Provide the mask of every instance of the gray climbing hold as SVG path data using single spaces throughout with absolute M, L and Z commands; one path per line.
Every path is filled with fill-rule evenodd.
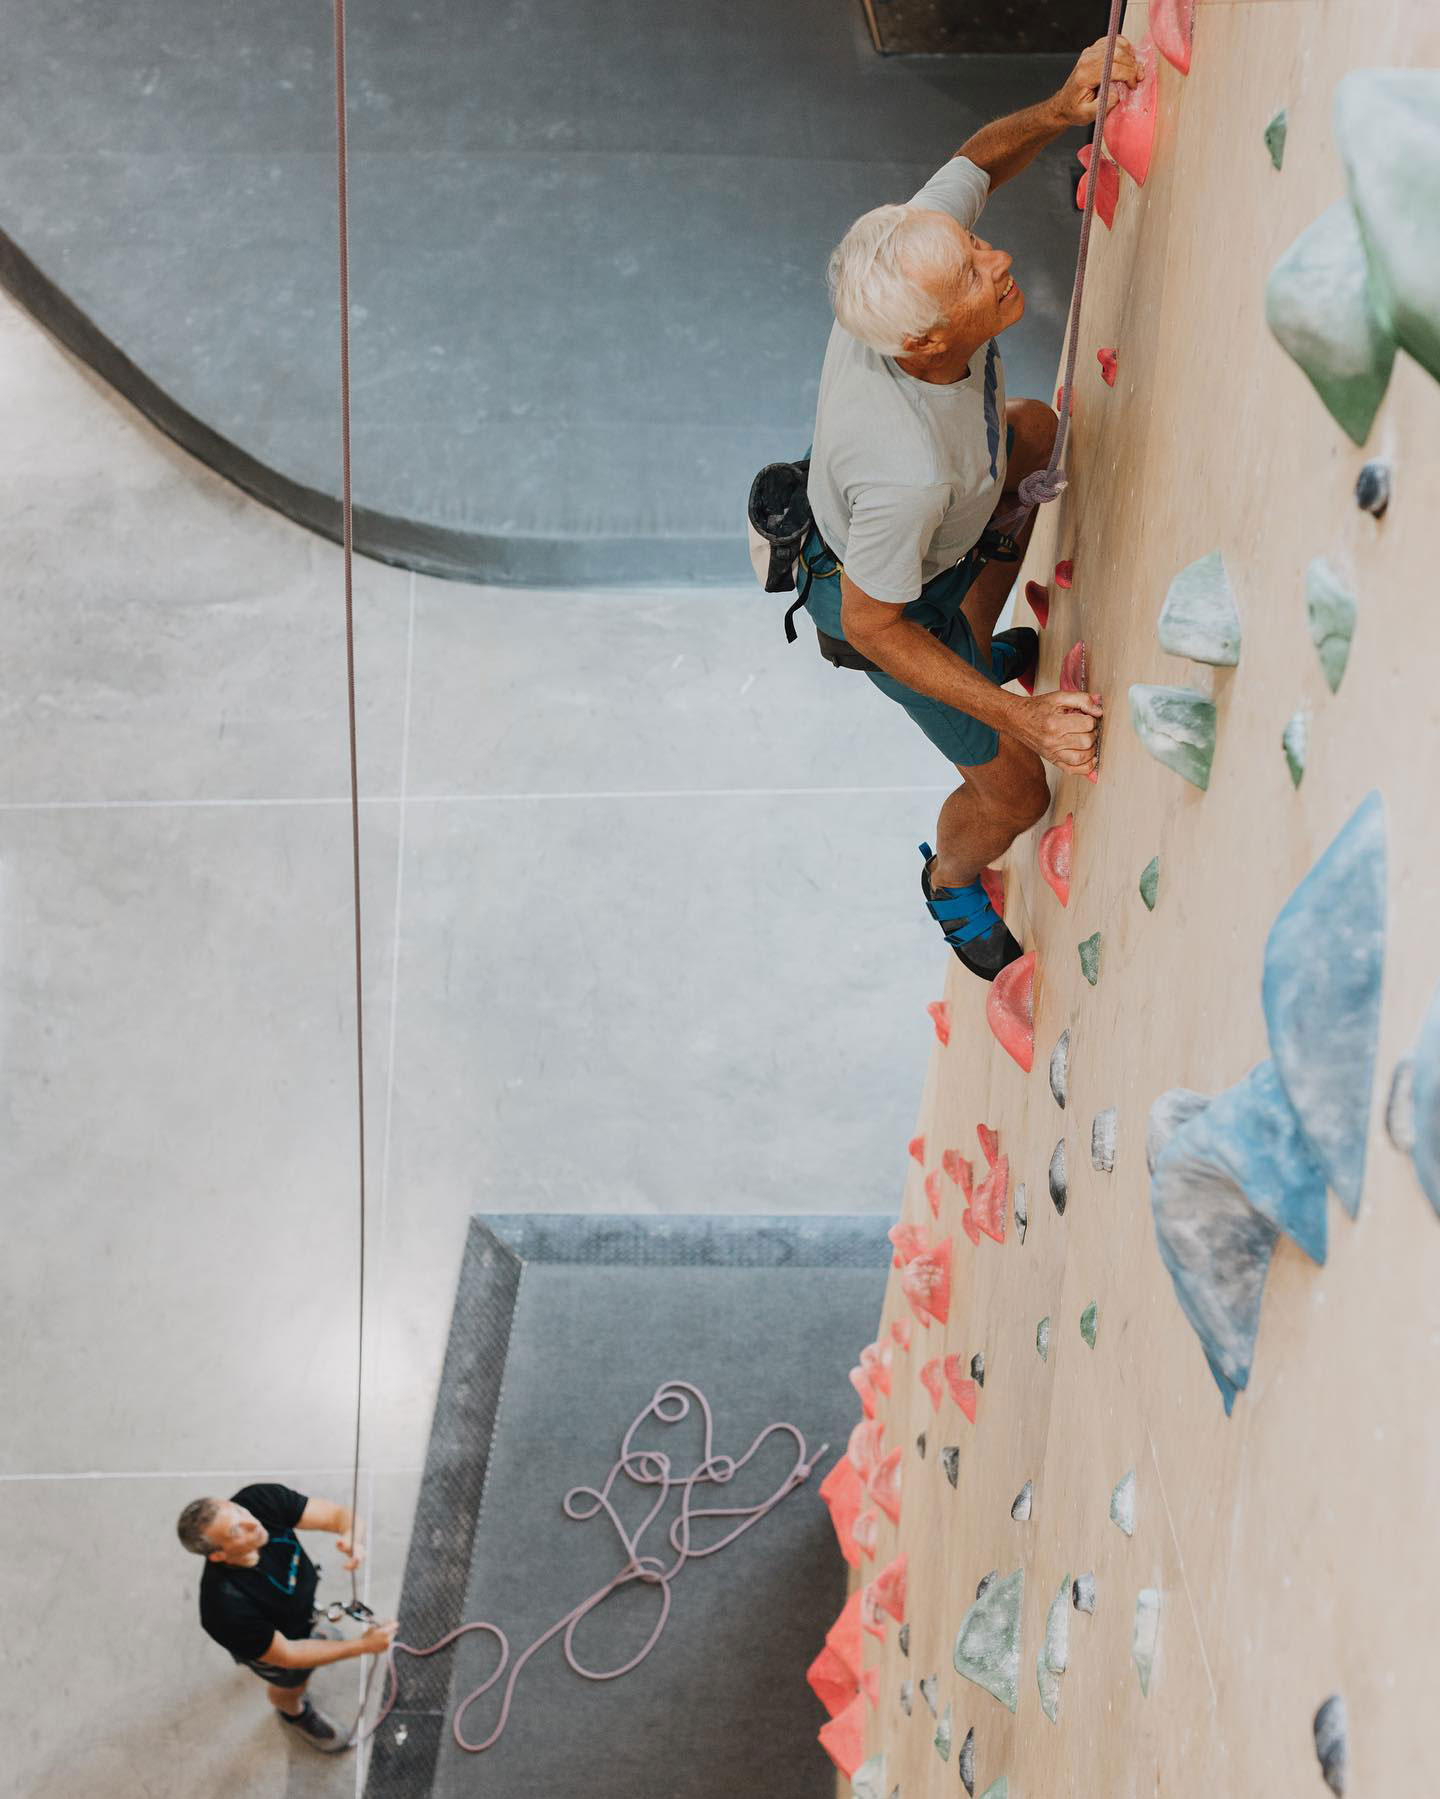
M 1049 1081 L 1052 1095 L 1061 1109 L 1065 1109 L 1068 1099 L 1070 1033 L 1068 1028 L 1063 1031 L 1052 1052 L 1049 1065 Z
M 1048 1611 L 1044 1638 L 1037 1660 L 1037 1682 L 1043 1711 L 1052 1724 L 1057 1723 L 1061 1680 L 1068 1663 L 1070 1577 L 1067 1573 Z
M 985 1359 L 983 1353 L 979 1352 L 971 1357 L 970 1370 L 970 1377 L 983 1389 L 985 1382 Z
M 973 1726 L 967 1733 L 961 1748 L 957 1761 L 960 1780 L 970 1798 L 973 1799 L 975 1775 L 975 1734 Z
M 934 1746 L 942 1761 L 949 1762 L 953 1739 L 953 1706 L 948 1701 L 944 1713 L 939 1720 L 934 1738 Z
M 1307 709 L 1302 705 L 1292 716 L 1283 730 L 1281 740 L 1292 785 L 1298 790 L 1303 778 L 1308 758 L 1309 734 L 1309 717 Z
M 991 1570 L 978 1582 L 976 1590 L 976 1600 L 981 1599 L 998 1578 L 998 1570 Z
M 852 1799 L 884 1799 L 885 1755 L 877 1754 L 869 1759 L 857 1769 L 852 1777 Z
M 1138 1672 L 1142 1694 L 1148 1697 L 1158 1638 L 1160 1611 L 1160 1593 L 1152 1587 L 1141 1591 L 1137 1597 L 1132 1638 L 1132 1657 Z
M 1282 169 L 1285 147 L 1288 121 L 1285 109 L 1281 109 L 1274 115 L 1265 128 L 1264 135 L 1265 145 L 1276 171 Z
M 1093 1574 L 1085 1573 L 1075 1578 L 1072 1587 L 1072 1603 L 1075 1609 L 1086 1614 L 1093 1614 L 1096 1606 L 1096 1588 Z
M 899 1692 L 899 1702 L 902 1710 L 906 1716 L 911 1716 L 913 1712 L 913 1707 L 915 1684 L 913 1678 L 906 1678 L 900 1683 Z
M 953 1488 L 958 1488 L 959 1446 L 944 1446 L 939 1453 L 939 1460 L 946 1477 Z
M 1139 879 L 1139 891 L 1147 910 L 1154 912 L 1157 896 L 1160 858 L 1158 854 L 1147 864 Z
M 981 1796 L 981 1799 L 1009 1799 L 1008 1777 L 1001 1776 L 989 1786 Z
M 1049 1193 L 1056 1211 L 1063 1216 L 1068 1202 L 1068 1175 L 1066 1146 L 1063 1138 L 1058 1141 L 1052 1154 L 1048 1172 Z
M 1396 345 L 1373 305 L 1364 243 L 1350 201 L 1342 199 L 1330 207 L 1293 243 L 1273 269 L 1266 285 L 1266 318 L 1273 335 L 1303 371 L 1338 424 L 1357 445 L 1364 443 L 1388 386 Z
M 926 1432 L 922 1431 L 916 1438 L 916 1447 L 919 1457 L 923 1460 L 926 1454 L 928 1440 Z
M 1096 986 L 1099 978 L 1101 947 L 1101 933 L 1097 931 L 1079 944 L 1078 949 L 1082 972 L 1089 985 Z
M 1345 1794 L 1348 1777 L 1348 1732 L 1346 1706 L 1342 1695 L 1336 1694 L 1328 1698 L 1316 1712 L 1313 1723 L 1315 1749 L 1326 1785 L 1336 1796 Z
M 1128 1537 L 1134 1537 L 1136 1510 L 1136 1475 L 1133 1469 L 1122 1476 L 1113 1490 L 1110 1503 L 1109 1514 L 1111 1520 Z
M 1012 1215 L 1015 1223 L 1020 1244 L 1024 1244 L 1028 1229 L 1028 1194 L 1026 1185 L 1023 1181 L 1018 1183 L 1012 1198 Z
M 1351 71 L 1337 86 L 1334 105 L 1336 139 L 1368 263 L 1370 294 L 1385 330 L 1436 379 L 1440 381 L 1440 70 L 1388 68 Z
M 988 1586 L 965 1616 L 956 1639 L 953 1661 L 956 1672 L 989 1692 L 1014 1714 L 1019 1700 L 1020 1632 L 1025 1578 L 1023 1569 L 1017 1569 L 1013 1574 Z
M 1332 565 L 1318 556 L 1306 568 L 1305 591 L 1308 627 L 1331 693 L 1338 691 L 1347 664 L 1357 616 L 1356 601 Z
M 1378 519 L 1384 516 L 1391 498 L 1392 473 L 1390 464 L 1381 458 L 1365 462 L 1357 477 L 1354 491 L 1356 503 L 1360 508 Z
M 1011 1518 L 1018 1522 L 1028 1522 L 1032 1516 L 1033 1493 L 1033 1482 L 1027 1479 L 1012 1504 L 1011 1511 Z
M 1416 1142 L 1416 1121 L 1414 1091 L 1414 1065 L 1411 1058 L 1405 1057 L 1398 1062 L 1393 1072 L 1385 1113 L 1385 1123 L 1387 1134 L 1393 1147 L 1402 1154 L 1412 1155 Z
M 1235 598 L 1221 552 L 1213 551 L 1182 569 L 1173 577 L 1157 622 L 1156 633 L 1159 644 L 1168 653 L 1213 666 L 1237 666 L 1240 658 L 1241 626 Z
M 1191 689 L 1156 685 L 1134 684 L 1129 691 L 1132 724 L 1143 745 L 1151 756 L 1203 791 L 1208 787 L 1216 739 L 1216 708 L 1206 696 Z
M 910 1626 L 908 1622 L 900 1626 L 898 1637 L 899 1646 L 902 1653 L 908 1658 L 910 1650 Z
M 1210 1104 L 1210 1096 L 1185 1088 L 1175 1088 L 1162 1093 L 1152 1104 L 1147 1120 L 1146 1151 L 1147 1170 L 1153 1175 L 1159 1156 L 1177 1129 Z
M 1117 1129 L 1117 1108 L 1112 1106 L 1099 1112 L 1092 1121 L 1091 1156 L 1092 1167 L 1098 1172 L 1113 1172 L 1115 1160 Z
M 1378 790 L 1372 790 L 1304 878 L 1271 927 L 1265 950 L 1262 999 L 1272 1055 L 1278 1075 L 1314 1156 L 1352 1218 L 1359 1207 L 1378 1037 L 1386 931 L 1386 845 L 1384 805 Z
M 1436 990 L 1423 1021 L 1412 1055 L 1413 1137 L 1412 1161 L 1419 1183 L 1436 1213 L 1440 1217 L 1440 988 Z
M 1051 1320 L 1047 1315 L 1039 1321 L 1036 1330 L 1036 1348 L 1041 1360 L 1047 1363 L 1050 1343 Z
M 1080 1333 L 1090 1348 L 1095 1349 L 1098 1323 L 1098 1308 L 1096 1302 L 1092 1300 L 1083 1310 L 1080 1320 Z
M 932 1716 L 937 1715 L 938 1707 L 938 1673 L 920 1679 L 919 1684 L 920 1694 Z

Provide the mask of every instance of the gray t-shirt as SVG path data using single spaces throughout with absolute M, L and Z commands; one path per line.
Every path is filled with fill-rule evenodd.
M 994 341 L 976 355 L 966 378 L 949 384 L 926 383 L 904 373 L 893 360 L 854 339 L 837 323 L 831 332 L 822 372 L 808 486 L 811 506 L 818 528 L 856 586 L 877 600 L 903 605 L 915 600 L 922 585 L 958 563 L 979 538 L 998 501 L 1006 472 L 1004 370 Z M 913 197 L 912 204 L 949 214 L 968 230 L 977 222 L 989 190 L 989 177 L 967 158 L 954 157 Z

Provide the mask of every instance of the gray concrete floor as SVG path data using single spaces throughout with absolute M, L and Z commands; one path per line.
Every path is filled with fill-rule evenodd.
M 193 1610 L 197 1572 L 171 1535 L 184 1499 L 263 1475 L 343 1497 L 353 1414 L 356 1209 L 342 597 L 339 552 L 257 506 L 175 451 L 7 303 L 0 307 L 0 486 L 6 510 L 0 689 L 0 1194 L 7 1247 L 0 1287 L 0 1479 L 3 1791 L 50 1798 L 348 1792 L 357 1773 L 283 1741 L 255 1684 L 201 1635 Z M 373 1603 L 394 1606 L 467 1216 L 474 1210 L 884 1210 L 898 1189 L 945 965 L 917 899 L 915 842 L 930 831 L 948 770 L 895 708 L 780 635 L 780 607 L 757 591 L 583 595 L 464 589 L 363 562 L 357 569 L 371 1195 L 370 1374 L 364 1454 Z M 356 1685 L 347 1669 L 316 1685 L 342 1711 Z

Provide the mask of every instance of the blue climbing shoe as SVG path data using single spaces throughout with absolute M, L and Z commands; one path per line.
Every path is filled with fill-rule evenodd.
M 966 969 L 989 982 L 1004 968 L 1024 954 L 1021 944 L 1008 931 L 978 880 L 960 889 L 932 888 L 929 875 L 935 854 L 928 843 L 919 846 L 923 859 L 921 885 L 927 908 L 942 928 L 946 940 Z
M 993 635 L 991 643 L 990 659 L 994 680 L 1001 685 L 1017 680 L 1029 691 L 1033 691 L 1034 674 L 1038 665 L 1039 635 L 1035 629 L 1028 627 L 1015 627 Z

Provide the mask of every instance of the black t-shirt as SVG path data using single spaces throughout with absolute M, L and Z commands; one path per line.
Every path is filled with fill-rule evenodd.
M 295 1536 L 295 1527 L 307 1504 L 306 1496 L 275 1482 L 246 1486 L 231 1496 L 232 1502 L 251 1512 L 270 1534 L 255 1566 L 245 1567 L 206 1561 L 200 1587 L 200 1616 L 203 1629 L 239 1662 L 257 1661 L 266 1653 L 276 1632 L 295 1640 L 310 1636 L 318 1571 Z

